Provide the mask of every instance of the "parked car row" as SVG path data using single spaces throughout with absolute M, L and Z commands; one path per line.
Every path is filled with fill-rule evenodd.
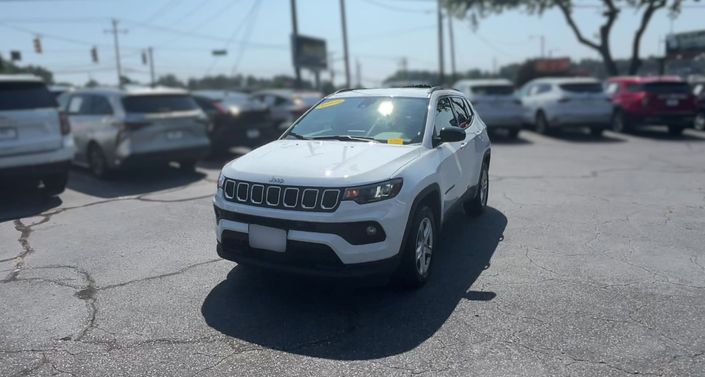
M 22 184 L 41 187 L 46 195 L 54 195 L 64 191 L 70 163 L 89 168 L 96 177 L 103 178 L 120 168 L 175 162 L 183 169 L 193 170 L 198 160 L 210 153 L 217 153 L 236 145 L 254 146 L 279 134 L 279 127 L 284 122 L 290 122 L 309 108 L 317 94 L 278 90 L 271 108 L 265 103 L 274 92 L 261 92 L 254 95 L 229 91 L 199 91 L 191 93 L 182 89 L 133 87 L 119 88 L 96 88 L 48 87 L 37 77 L 29 75 L 0 75 L 0 177 L 2 183 L 15 187 Z
M 604 83 L 592 78 L 578 77 L 540 78 L 529 82 L 517 91 L 508 80 L 462 80 L 455 83 L 455 88 L 468 95 L 489 127 L 494 130 L 503 129 L 508 131 L 509 137 L 516 137 L 522 126 L 527 125 L 542 133 L 551 133 L 568 128 L 587 128 L 594 136 L 600 136 L 606 128 L 616 132 L 627 132 L 643 126 L 658 125 L 667 126 L 669 134 L 678 135 L 687 127 L 705 130 L 705 83 L 689 84 L 677 77 L 646 77 L 626 76 L 610 78 Z

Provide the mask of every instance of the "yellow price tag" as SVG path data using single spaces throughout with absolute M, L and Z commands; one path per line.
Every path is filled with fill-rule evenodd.
M 344 99 L 335 99 L 320 104 L 315 108 L 318 109 L 323 109 L 334 106 L 338 105 L 344 102 Z
M 404 140 L 400 138 L 392 138 L 387 140 L 387 144 L 403 145 L 404 144 Z

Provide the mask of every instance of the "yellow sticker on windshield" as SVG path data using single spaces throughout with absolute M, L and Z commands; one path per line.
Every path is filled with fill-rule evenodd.
M 323 109 L 334 106 L 338 105 L 344 102 L 344 99 L 335 99 L 320 104 L 315 108 L 318 109 Z
M 404 144 L 404 140 L 400 138 L 390 138 L 392 139 L 388 139 L 387 142 L 389 144 L 403 145 Z

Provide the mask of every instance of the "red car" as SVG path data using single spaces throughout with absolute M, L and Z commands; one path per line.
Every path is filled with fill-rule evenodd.
M 643 77 L 631 76 L 629 77 L 614 77 L 607 80 L 606 85 L 606 92 L 612 99 L 614 110 L 612 117 L 612 130 L 616 132 L 626 132 L 642 126 L 653 125 L 666 125 L 671 135 L 678 135 L 693 124 L 697 108 L 696 99 L 692 93 L 689 84 L 677 77 L 664 76 L 656 77 Z

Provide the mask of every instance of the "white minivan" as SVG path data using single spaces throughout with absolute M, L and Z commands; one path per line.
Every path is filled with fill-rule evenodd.
M 67 181 L 69 165 L 74 153 L 74 142 L 70 132 L 70 127 L 65 117 L 59 113 L 54 97 L 40 78 L 30 75 L 0 75 L 0 181 L 3 185 L 11 188 L 30 183 L 38 188 L 40 181 L 43 188 L 42 192 L 47 195 L 56 195 L 64 191 Z
M 454 88 L 464 93 L 471 101 L 473 105 L 480 115 L 490 131 L 500 129 L 506 131 L 509 138 L 516 138 L 523 125 L 523 117 L 524 109 L 521 102 L 515 95 L 515 88 L 511 81 L 504 79 L 470 79 L 468 80 L 460 80 L 454 84 Z

